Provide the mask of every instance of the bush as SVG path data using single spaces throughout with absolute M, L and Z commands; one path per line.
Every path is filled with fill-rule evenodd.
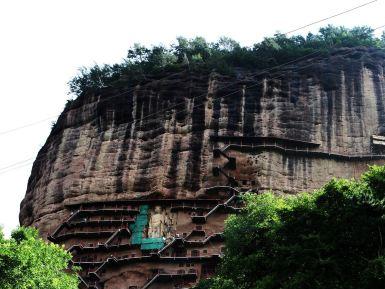
M 259 195 L 244 195 L 246 206 L 239 215 L 230 217 L 226 222 L 225 233 L 226 251 L 217 276 L 205 281 L 204 286 L 199 284 L 197 288 L 214 289 L 220 288 L 297 289 L 326 289 L 355 288 L 366 289 L 385 288 L 385 217 L 384 194 L 385 166 L 372 166 L 359 181 L 334 179 L 313 194 L 302 194 L 288 197 L 276 196 L 270 193 Z
M 72 256 L 62 248 L 57 245 L 45 242 L 39 237 L 36 229 L 30 228 L 19 228 L 13 232 L 11 238 L 6 240 L 0 230 L 0 289 L 78 289 L 78 279 L 75 273 L 76 267 L 70 271 L 66 269 Z

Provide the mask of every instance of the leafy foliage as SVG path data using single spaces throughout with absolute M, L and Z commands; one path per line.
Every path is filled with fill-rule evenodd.
M 308 289 L 385 288 L 385 248 L 384 244 L 385 230 L 385 166 L 372 166 L 359 181 L 340 179 L 334 179 L 313 194 L 301 194 L 289 197 L 276 196 L 270 193 L 259 195 L 245 195 L 246 206 L 240 215 L 230 217 L 227 221 L 225 231 L 226 249 L 224 258 L 217 276 L 199 284 L 196 288 L 205 289 L 252 289 Z
M 0 289 L 78 289 L 78 280 L 76 274 L 72 271 L 67 270 L 68 264 L 71 259 L 71 255 L 57 245 L 45 242 L 39 237 L 36 229 L 30 228 L 19 228 L 13 232 L 9 240 L 5 239 L 0 231 Z
M 314 52 L 326 52 L 332 48 L 361 46 L 385 48 L 385 35 L 380 39 L 375 37 L 371 28 L 367 27 L 357 27 L 350 29 L 343 27 L 328 26 L 320 29 L 318 34 L 309 33 L 306 37 L 298 36 L 287 37 L 286 35 L 279 33 L 267 38 L 251 47 L 243 47 L 232 39 L 225 37 L 214 43 L 208 43 L 203 37 L 197 37 L 193 39 L 187 39 L 180 36 L 175 43 L 168 48 L 161 45 L 149 48 L 136 44 L 128 50 L 127 58 L 120 64 L 96 66 L 89 68 L 82 68 L 79 72 L 69 83 L 71 93 L 79 95 L 87 90 L 110 86 L 116 86 L 122 83 L 135 84 L 146 79 L 146 75 L 151 74 L 156 75 L 163 72 L 176 71 L 186 68 L 192 69 L 209 70 L 215 69 L 223 73 L 232 73 L 235 67 L 262 69 L 287 62 Z

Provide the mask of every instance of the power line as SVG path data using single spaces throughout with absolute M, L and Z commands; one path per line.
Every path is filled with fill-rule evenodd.
M 263 70 L 255 74 L 250 75 L 258 76 L 271 71 L 278 68 L 291 64 L 304 59 L 308 57 L 317 54 L 322 50 L 318 50 L 303 56 L 302 56 L 290 61 L 273 67 L 268 69 Z M 368 5 L 378 1 L 379 0 L 374 0 L 355 7 L 321 20 L 306 25 L 291 31 L 284 33 L 286 34 L 291 33 L 315 24 L 328 19 L 350 12 L 357 9 Z M 185 103 L 186 102 L 181 102 L 169 107 L 148 115 L 140 119 L 141 121 L 150 117 L 175 108 Z M 53 117 L 42 120 L 16 128 L 0 133 L 0 135 L 7 133 L 30 126 L 37 124 L 52 118 Z M 0 169 L 0 175 L 14 169 L 13 166 L 14 166 L 20 163 L 23 163 L 33 158 L 33 157 L 26 160 L 18 162 L 6 167 Z M 125 94 L 131 92 L 135 90 L 135 88 L 130 89 L 130 90 L 105 98 L 99 101 L 105 101 Z M 171 76 L 185 72 L 186 71 L 181 71 L 164 77 L 159 79 L 160 80 L 167 78 Z M 224 96 L 218 97 L 221 98 L 227 97 L 236 93 L 240 91 L 239 89 Z M 203 93 L 190 99 L 193 99 L 207 95 L 207 93 Z M 44 153 L 39 156 L 35 161 L 35 162 L 43 157 L 48 153 Z M 261 84 L 258 82 L 245 88 L 249 88 Z M 137 119 L 127 123 L 127 126 L 132 124 L 138 121 Z M 222 89 L 237 84 L 236 82 L 229 85 L 222 87 Z M 373 31 L 385 27 L 385 25 L 381 25 L 383 26 L 376 27 Z M 29 165 L 29 163 L 18 167 L 17 168 L 24 166 Z M 203 105 L 202 103 L 198 107 Z M 187 111 L 185 109 L 181 111 Z M 273 79 L 278 79 L 276 78 L 270 78 Z M 280 75 L 281 77 L 284 73 Z
M 256 73 L 250 74 L 250 76 L 256 76 L 264 74 L 278 68 L 280 68 L 287 65 L 292 64 L 300 60 L 302 60 L 314 55 L 315 55 L 322 51 L 321 49 L 315 51 L 287 62 L 261 71 Z M 158 111 L 143 118 L 142 119 L 161 113 L 174 108 L 184 103 L 185 102 L 181 102 L 166 108 L 162 110 Z M 379 0 L 375 0 L 345 11 L 343 14 L 357 9 L 378 1 Z M 222 89 L 236 84 L 242 82 L 242 80 L 238 81 L 221 88 Z M 203 94 L 190 98 L 190 100 L 207 95 L 204 92 Z M 105 101 L 117 96 L 110 96 L 99 101 Z M 385 27 L 385 25 L 373 29 L 373 32 L 374 31 L 383 27 Z M 335 17 L 341 14 L 342 13 L 329 17 L 330 18 Z M 138 120 L 134 120 L 133 122 L 137 121 Z M 117 95 L 120 96 L 121 94 Z
M 296 59 L 274 67 L 263 71 L 258 74 L 262 74 L 277 68 L 290 64 L 294 63 L 307 57 L 316 54 L 320 51 L 316 51 L 304 56 L 300 57 Z M 12 170 L 31 164 L 32 162 L 13 168 L 13 166 L 27 161 L 33 159 L 33 157 L 28 159 L 15 163 L 6 167 L 0 168 L 0 175 Z M 153 116 L 157 115 L 168 110 L 175 108 L 185 103 L 186 102 L 181 102 L 167 108 L 145 116 L 143 118 L 139 119 L 141 121 Z M 240 92 L 240 89 L 239 89 L 223 96 L 217 97 L 222 99 Z M 49 153 L 43 153 L 36 158 L 34 162 L 41 161 L 44 156 Z M 258 85 L 264 82 L 262 80 L 244 88 L 250 88 Z M 285 75 L 285 73 L 282 73 L 277 76 L 269 79 L 270 80 L 279 80 L 278 76 L 279 77 Z M 131 125 L 139 120 L 137 119 L 136 119 L 128 123 L 127 122 L 127 126 Z M 206 93 L 199 95 L 190 99 L 194 99 L 199 97 L 206 96 Z M 302 67 L 298 70 L 300 70 L 308 67 L 314 64 L 310 64 Z M 205 105 L 202 103 L 194 107 L 199 107 Z M 237 82 L 232 84 L 223 87 L 228 87 L 237 83 Z M 1 171 L 9 167 L 11 167 L 9 170 Z M 353 53 L 349 52 L 345 54 L 343 56 Z M 184 109 L 180 112 L 187 111 L 187 109 Z
M 57 118 L 60 115 L 57 115 L 53 116 L 30 123 L 17 127 L 4 131 L 0 132 L 0 135 L 8 134 L 9 133 L 22 129 L 39 124 L 51 119 Z
M 383 25 L 378 27 L 377 27 L 373 29 L 373 31 L 383 28 L 385 28 L 385 25 Z
M 0 175 L 1 175 L 13 170 L 28 166 L 35 163 L 43 161 L 43 159 L 47 154 L 48 153 L 44 153 L 36 158 L 32 157 L 15 163 L 7 166 L 0 169 Z M 68 159 L 67 157 L 66 159 Z
M 322 19 L 313 22 L 284 33 L 284 35 L 289 34 L 319 23 L 350 12 L 374 3 L 378 1 L 379 0 L 372 0 L 374 1 L 367 2 L 355 7 L 345 10 L 341 12 Z M 6 134 L 38 124 L 53 118 L 57 117 L 59 116 L 53 116 L 48 118 L 44 119 L 31 123 L 18 127 L 11 129 L 6 131 L 0 132 L 0 136 Z M 130 89 L 130 90 L 114 95 L 102 100 L 103 101 L 116 97 L 120 96 L 124 94 L 132 92 L 134 88 Z M 172 74 L 158 80 L 161 80 L 176 74 L 180 73 L 182 72 L 179 72 Z M 373 29 L 376 30 L 385 27 L 385 25 Z M 310 55 L 310 54 L 306 56 L 305 57 L 311 56 Z M 277 67 L 273 67 L 275 68 L 279 67 L 278 65 Z M 287 64 L 282 64 L 285 65 Z
M 338 13 L 333 15 L 316 21 L 305 25 L 285 33 L 283 34 L 290 34 L 297 31 L 310 26 L 317 24 L 322 22 L 333 18 L 339 16 L 353 11 L 363 7 L 374 3 L 378 1 L 379 0 L 375 0 L 373 1 L 367 2 L 358 6 L 352 8 Z
M 0 170 L 0 175 L 4 174 L 15 169 L 21 168 L 22 167 L 27 166 L 35 162 L 39 162 L 43 161 L 43 159 L 49 152 L 40 155 L 36 158 L 34 162 L 32 162 L 15 167 L 10 168 L 9 170 L 1 171 Z M 218 97 L 213 99 L 222 99 L 240 92 L 239 88 L 237 90 L 229 93 L 223 96 Z M 163 110 L 147 115 L 140 119 L 140 121 L 156 115 L 159 115 Z M 251 85 L 245 87 L 245 89 L 251 88 L 261 84 L 265 81 L 261 80 Z M 277 76 L 269 79 L 270 80 L 279 80 L 281 76 L 285 75 L 287 73 L 283 72 Z M 309 63 L 311 64 L 300 67 L 297 71 L 300 70 L 304 69 L 313 65 L 313 63 Z M 131 125 L 138 121 L 137 119 L 127 123 L 127 126 Z M 195 108 L 203 106 L 206 103 L 202 103 L 195 106 L 193 107 Z M 184 103 L 185 102 L 181 102 L 171 107 L 174 108 Z M 341 55 L 344 56 L 354 53 L 350 51 L 346 53 Z M 20 163 L 30 160 L 32 158 L 19 162 Z M 187 111 L 187 109 L 184 109 L 179 112 Z M 64 159 L 67 159 L 73 157 L 71 156 L 66 158 Z M 294 61 L 290 61 L 291 64 Z
M 0 175 L 2 175 L 14 170 L 28 166 L 34 163 L 33 161 L 22 165 L 16 166 L 4 171 L 0 171 Z
M 0 174 L 1 172 L 2 171 L 13 167 L 24 163 L 28 161 L 33 160 L 33 157 L 30 157 L 30 158 L 20 161 L 4 167 L 0 168 Z
M 285 63 L 273 67 L 262 71 L 256 74 L 250 74 L 255 75 L 263 74 L 270 71 L 287 65 L 292 64 L 300 60 L 306 59 L 308 57 L 316 54 L 320 52 L 320 50 L 313 52 Z M 33 159 L 33 157 L 28 159 L 15 163 L 6 167 L 0 168 L 0 175 L 8 172 L 9 171 L 23 167 L 32 164 L 33 162 L 30 162 L 26 164 L 22 164 L 27 161 Z M 148 118 L 159 114 L 166 111 L 178 107 L 186 102 L 181 102 L 167 108 L 145 116 L 140 119 L 141 121 Z M 119 94 L 111 96 L 101 100 L 101 101 L 105 101 L 114 97 L 120 96 L 133 90 L 123 92 Z M 217 98 L 224 98 L 239 92 L 241 90 L 237 90 L 223 96 Z M 43 158 L 48 153 L 44 153 L 39 156 L 34 162 L 36 162 Z M 244 88 L 249 88 L 253 87 L 262 83 L 262 81 L 258 82 L 253 84 Z M 128 123 L 127 122 L 127 126 L 131 125 L 139 120 L 137 119 L 136 119 Z M 205 93 L 200 95 L 190 98 L 193 99 L 207 95 Z M 385 25 L 381 25 L 381 26 L 374 28 L 373 31 L 383 28 Z M 235 83 L 222 87 L 222 89 L 228 87 L 237 83 L 236 81 Z M 299 69 L 303 69 L 312 65 L 312 64 L 304 66 Z M 279 80 L 279 78 L 275 77 L 268 80 Z M 278 77 L 282 76 L 286 73 L 278 74 Z M 199 107 L 205 104 L 203 103 L 194 107 Z M 163 79 L 172 76 L 173 74 L 166 77 L 160 79 Z M 14 167 L 12 167 L 16 165 L 21 163 L 21 165 Z M 348 52 L 344 56 L 349 54 L 352 52 Z M 174 74 L 182 73 L 183 71 L 179 72 Z M 187 109 L 181 110 L 186 111 Z M 4 170 L 8 168 L 8 170 Z
M 0 136 L 6 134 L 22 129 L 39 124 L 48 120 L 56 118 L 60 116 L 60 114 L 58 115 L 52 116 L 41 120 L 18 127 L 13 128 L 2 132 L 0 132 Z M 128 90 L 115 95 L 113 95 L 101 100 L 103 101 L 114 98 L 114 97 L 118 97 L 131 92 L 135 90 L 135 87 Z M 180 74 L 181 73 L 185 71 L 180 71 L 166 76 L 162 78 L 158 79 L 158 81 L 161 80 L 165 79 L 174 75 Z

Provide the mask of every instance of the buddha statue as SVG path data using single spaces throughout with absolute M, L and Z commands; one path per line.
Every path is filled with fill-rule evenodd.
M 163 237 L 163 236 L 165 221 L 164 215 L 162 213 L 162 209 L 159 205 L 154 208 L 154 213 L 152 214 L 151 215 L 149 223 L 148 232 L 148 237 L 151 238 L 156 238 Z

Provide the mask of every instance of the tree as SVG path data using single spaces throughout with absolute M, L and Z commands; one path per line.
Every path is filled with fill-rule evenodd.
M 339 289 L 343 288 L 356 289 L 368 289 L 385 288 L 385 248 L 384 244 L 385 228 L 385 166 L 373 166 L 358 181 L 352 180 L 334 179 L 313 194 L 300 194 L 296 196 L 277 196 L 271 193 L 256 195 L 248 194 L 244 196 L 246 206 L 240 215 L 230 217 L 226 223 L 225 233 L 226 251 L 217 276 L 198 285 L 200 289 L 236 289 Z
M 228 37 L 221 37 L 218 41 L 216 45 L 217 49 L 219 50 L 226 51 L 230 52 L 240 48 L 240 44 L 234 40 Z
M 146 48 L 147 47 L 141 45 L 137 43 L 135 43 L 133 47 L 128 50 L 127 57 L 128 61 L 132 62 L 133 63 L 141 63 L 147 61 L 148 56 L 150 52 L 150 49 Z
M 127 57 L 120 63 L 112 65 L 95 66 L 88 69 L 83 69 L 69 83 L 70 91 L 77 95 L 107 86 L 129 85 L 133 86 L 146 79 L 147 74 L 155 75 L 169 71 L 183 70 L 187 66 L 193 70 L 206 72 L 214 70 L 224 74 L 233 74 L 236 68 L 252 69 L 253 71 L 266 68 L 285 63 L 315 52 L 328 53 L 332 48 L 361 46 L 370 47 L 385 48 L 385 40 L 374 36 L 372 28 L 366 26 L 350 28 L 333 26 L 329 25 L 320 29 L 317 34 L 310 33 L 305 37 L 298 35 L 289 37 L 285 34 L 277 33 L 271 37 L 267 37 L 262 41 L 250 47 L 243 47 L 235 41 L 226 37 L 222 37 L 216 42 L 211 43 L 200 37 L 189 39 L 182 37 L 178 37 L 176 43 L 169 47 L 159 46 L 146 47 L 137 43 L 128 50 Z
M 1 231 L 0 234 L 0 289 L 78 289 L 78 280 L 75 272 L 77 268 L 67 269 L 71 259 L 71 255 L 62 248 L 57 245 L 51 243 L 47 243 L 38 237 L 38 233 L 36 229 L 30 228 L 19 228 L 13 232 L 10 239 L 5 239 Z
M 152 66 L 148 68 L 151 70 L 156 69 L 161 69 L 170 65 L 171 65 L 177 61 L 177 57 L 166 48 L 162 46 L 154 46 L 151 50 L 148 55 L 148 63 Z

